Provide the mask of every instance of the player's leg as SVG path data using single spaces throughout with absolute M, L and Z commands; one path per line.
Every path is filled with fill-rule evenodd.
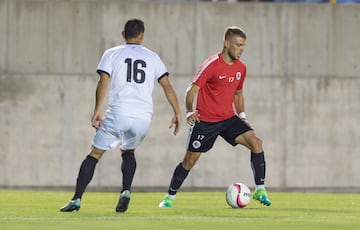
M 241 144 L 247 147 L 251 152 L 251 166 L 253 170 L 255 182 L 257 188 L 262 188 L 264 187 L 265 177 L 265 172 L 266 166 L 263 148 L 262 147 L 262 142 L 260 138 L 256 136 L 255 132 L 252 130 L 244 133 L 238 136 L 235 140 L 236 143 Z
M 95 148 L 97 147 L 93 147 L 90 153 L 83 161 L 80 167 L 76 183 L 75 192 L 74 196 L 73 197 L 67 204 L 60 209 L 61 212 L 71 212 L 76 210 L 77 212 L 80 208 L 80 203 L 82 196 L 93 177 L 96 165 L 105 151 L 106 150 L 102 150 Z
M 168 190 L 167 194 L 160 203 L 158 207 L 171 207 L 174 200 L 177 192 L 186 178 L 189 172 L 196 163 L 200 157 L 202 153 L 206 152 L 211 149 L 217 137 L 221 131 L 222 123 L 217 123 L 195 122 L 190 128 L 187 144 L 187 151 L 182 162 L 177 165 L 173 173 Z
M 122 188 L 120 196 L 118 203 L 116 207 L 116 212 L 125 212 L 128 208 L 128 207 L 130 200 L 130 195 L 131 187 L 136 169 L 136 160 L 134 150 L 121 150 L 122 154 L 122 162 L 121 166 L 122 176 Z
M 168 190 L 167 194 L 160 203 L 158 207 L 171 207 L 174 200 L 177 192 L 180 188 L 184 181 L 188 175 L 190 170 L 194 166 L 201 155 L 201 152 L 193 152 L 188 150 L 186 153 L 184 158 L 182 162 L 177 165 L 173 173 Z
M 61 208 L 60 211 L 65 212 L 78 211 L 80 208 L 80 202 L 81 198 L 92 178 L 94 173 L 95 169 L 97 163 L 105 152 L 105 151 L 110 149 L 115 146 L 119 143 L 119 138 L 113 134 L 113 120 L 109 118 L 112 115 L 108 113 L 106 117 L 103 122 L 102 126 L 97 131 L 93 139 L 92 148 L 89 154 L 86 158 L 82 163 L 80 167 L 76 183 L 75 193 L 73 197 L 68 204 Z
M 121 150 L 122 154 L 122 159 L 121 170 L 123 175 L 122 180 L 122 192 L 126 190 L 131 190 L 131 187 L 136 169 L 137 164 L 134 150 Z
M 72 199 L 73 200 L 77 199 L 81 199 L 84 192 L 86 188 L 92 179 L 93 177 L 96 165 L 106 150 L 102 150 L 95 147 L 93 147 L 90 153 L 82 163 L 80 167 L 79 173 L 77 178 L 76 187 L 75 193 Z
M 253 193 L 253 198 L 260 201 L 260 203 L 268 206 L 271 205 L 271 201 L 268 199 L 266 190 L 265 189 L 265 183 L 266 165 L 264 153 L 261 139 L 260 139 L 252 129 L 242 134 L 235 138 L 235 142 L 239 144 L 246 146 L 251 152 L 251 166 L 253 171 L 256 188 L 254 195 Z
M 186 153 L 184 158 L 182 162 L 178 164 L 174 171 L 170 184 L 168 191 L 169 196 L 170 195 L 175 196 L 177 192 L 188 175 L 189 172 L 193 167 L 196 163 L 199 158 L 200 158 L 201 154 L 200 152 L 192 152 L 188 150 Z
M 135 150 L 141 143 L 145 137 L 149 128 L 151 120 L 151 116 L 136 118 L 131 117 L 121 116 L 119 120 L 119 125 L 120 132 L 119 134 L 121 141 L 120 147 L 122 156 L 122 162 L 121 166 L 122 176 L 122 188 L 118 202 L 115 208 L 116 212 L 123 212 L 127 211 L 130 202 L 131 188 L 133 180 L 136 170 L 136 165 Z

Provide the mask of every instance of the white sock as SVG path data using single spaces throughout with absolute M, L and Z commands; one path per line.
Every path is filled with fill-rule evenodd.
M 265 186 L 263 185 L 256 185 L 256 190 L 259 189 L 265 189 Z
M 176 195 L 173 195 L 167 194 L 167 197 L 173 200 L 175 200 Z

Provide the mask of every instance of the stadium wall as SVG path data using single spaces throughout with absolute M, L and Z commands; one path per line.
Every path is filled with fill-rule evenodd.
M 214 3 L 208 2 L 164 3 L 106 0 L 101 1 L 91 0 L 0 0 L 0 177 L 0 187 L 73 187 L 80 164 L 89 151 L 94 131 L 89 122 L 94 102 L 94 93 L 98 77 L 95 72 L 97 64 L 104 50 L 123 42 L 120 36 L 121 28 L 127 19 L 137 17 L 145 20 L 146 30 L 144 45 L 160 54 L 169 70 L 173 84 L 182 103 L 186 88 L 201 62 L 210 55 L 221 50 L 223 30 L 226 26 L 235 25 L 243 27 L 248 34 L 247 47 L 242 59 L 247 63 L 248 73 L 245 85 L 246 111 L 249 119 L 259 136 L 263 139 L 267 163 L 267 186 L 276 189 L 337 188 L 360 189 L 360 159 L 360 122 L 360 44 L 360 5 L 346 4 L 342 5 L 301 3 Z M 153 188 L 168 186 L 174 167 L 182 160 L 185 150 L 188 128 L 184 118 L 181 132 L 176 138 L 168 128 L 172 113 L 160 87 L 156 85 L 154 93 L 155 104 L 153 121 L 148 135 L 137 152 L 138 169 L 134 181 L 134 186 Z M 233 148 L 219 138 L 214 148 L 200 159 L 184 184 L 184 188 L 222 188 L 233 182 L 240 181 L 253 186 L 248 150 L 240 146 Z M 105 155 L 98 165 L 91 186 L 95 188 L 110 187 L 117 188 L 121 183 L 121 157 L 118 150 L 112 150 Z

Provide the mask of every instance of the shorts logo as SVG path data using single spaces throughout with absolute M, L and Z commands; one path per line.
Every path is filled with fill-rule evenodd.
M 241 76 L 241 72 L 237 72 L 236 75 L 236 79 L 239 80 L 240 80 Z
M 195 140 L 192 144 L 193 148 L 197 149 L 201 146 L 201 142 L 197 140 Z

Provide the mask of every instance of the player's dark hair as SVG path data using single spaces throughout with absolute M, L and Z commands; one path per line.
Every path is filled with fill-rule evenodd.
M 243 29 L 239 28 L 241 27 L 232 26 L 231 27 L 227 27 L 225 30 L 224 36 L 224 40 L 228 40 L 232 38 L 234 35 L 239 36 L 246 40 L 246 34 Z
M 144 23 L 142 20 L 138 19 L 131 19 L 127 21 L 124 27 L 124 33 L 125 39 L 135 38 L 139 36 L 139 34 L 143 33 L 145 30 Z

